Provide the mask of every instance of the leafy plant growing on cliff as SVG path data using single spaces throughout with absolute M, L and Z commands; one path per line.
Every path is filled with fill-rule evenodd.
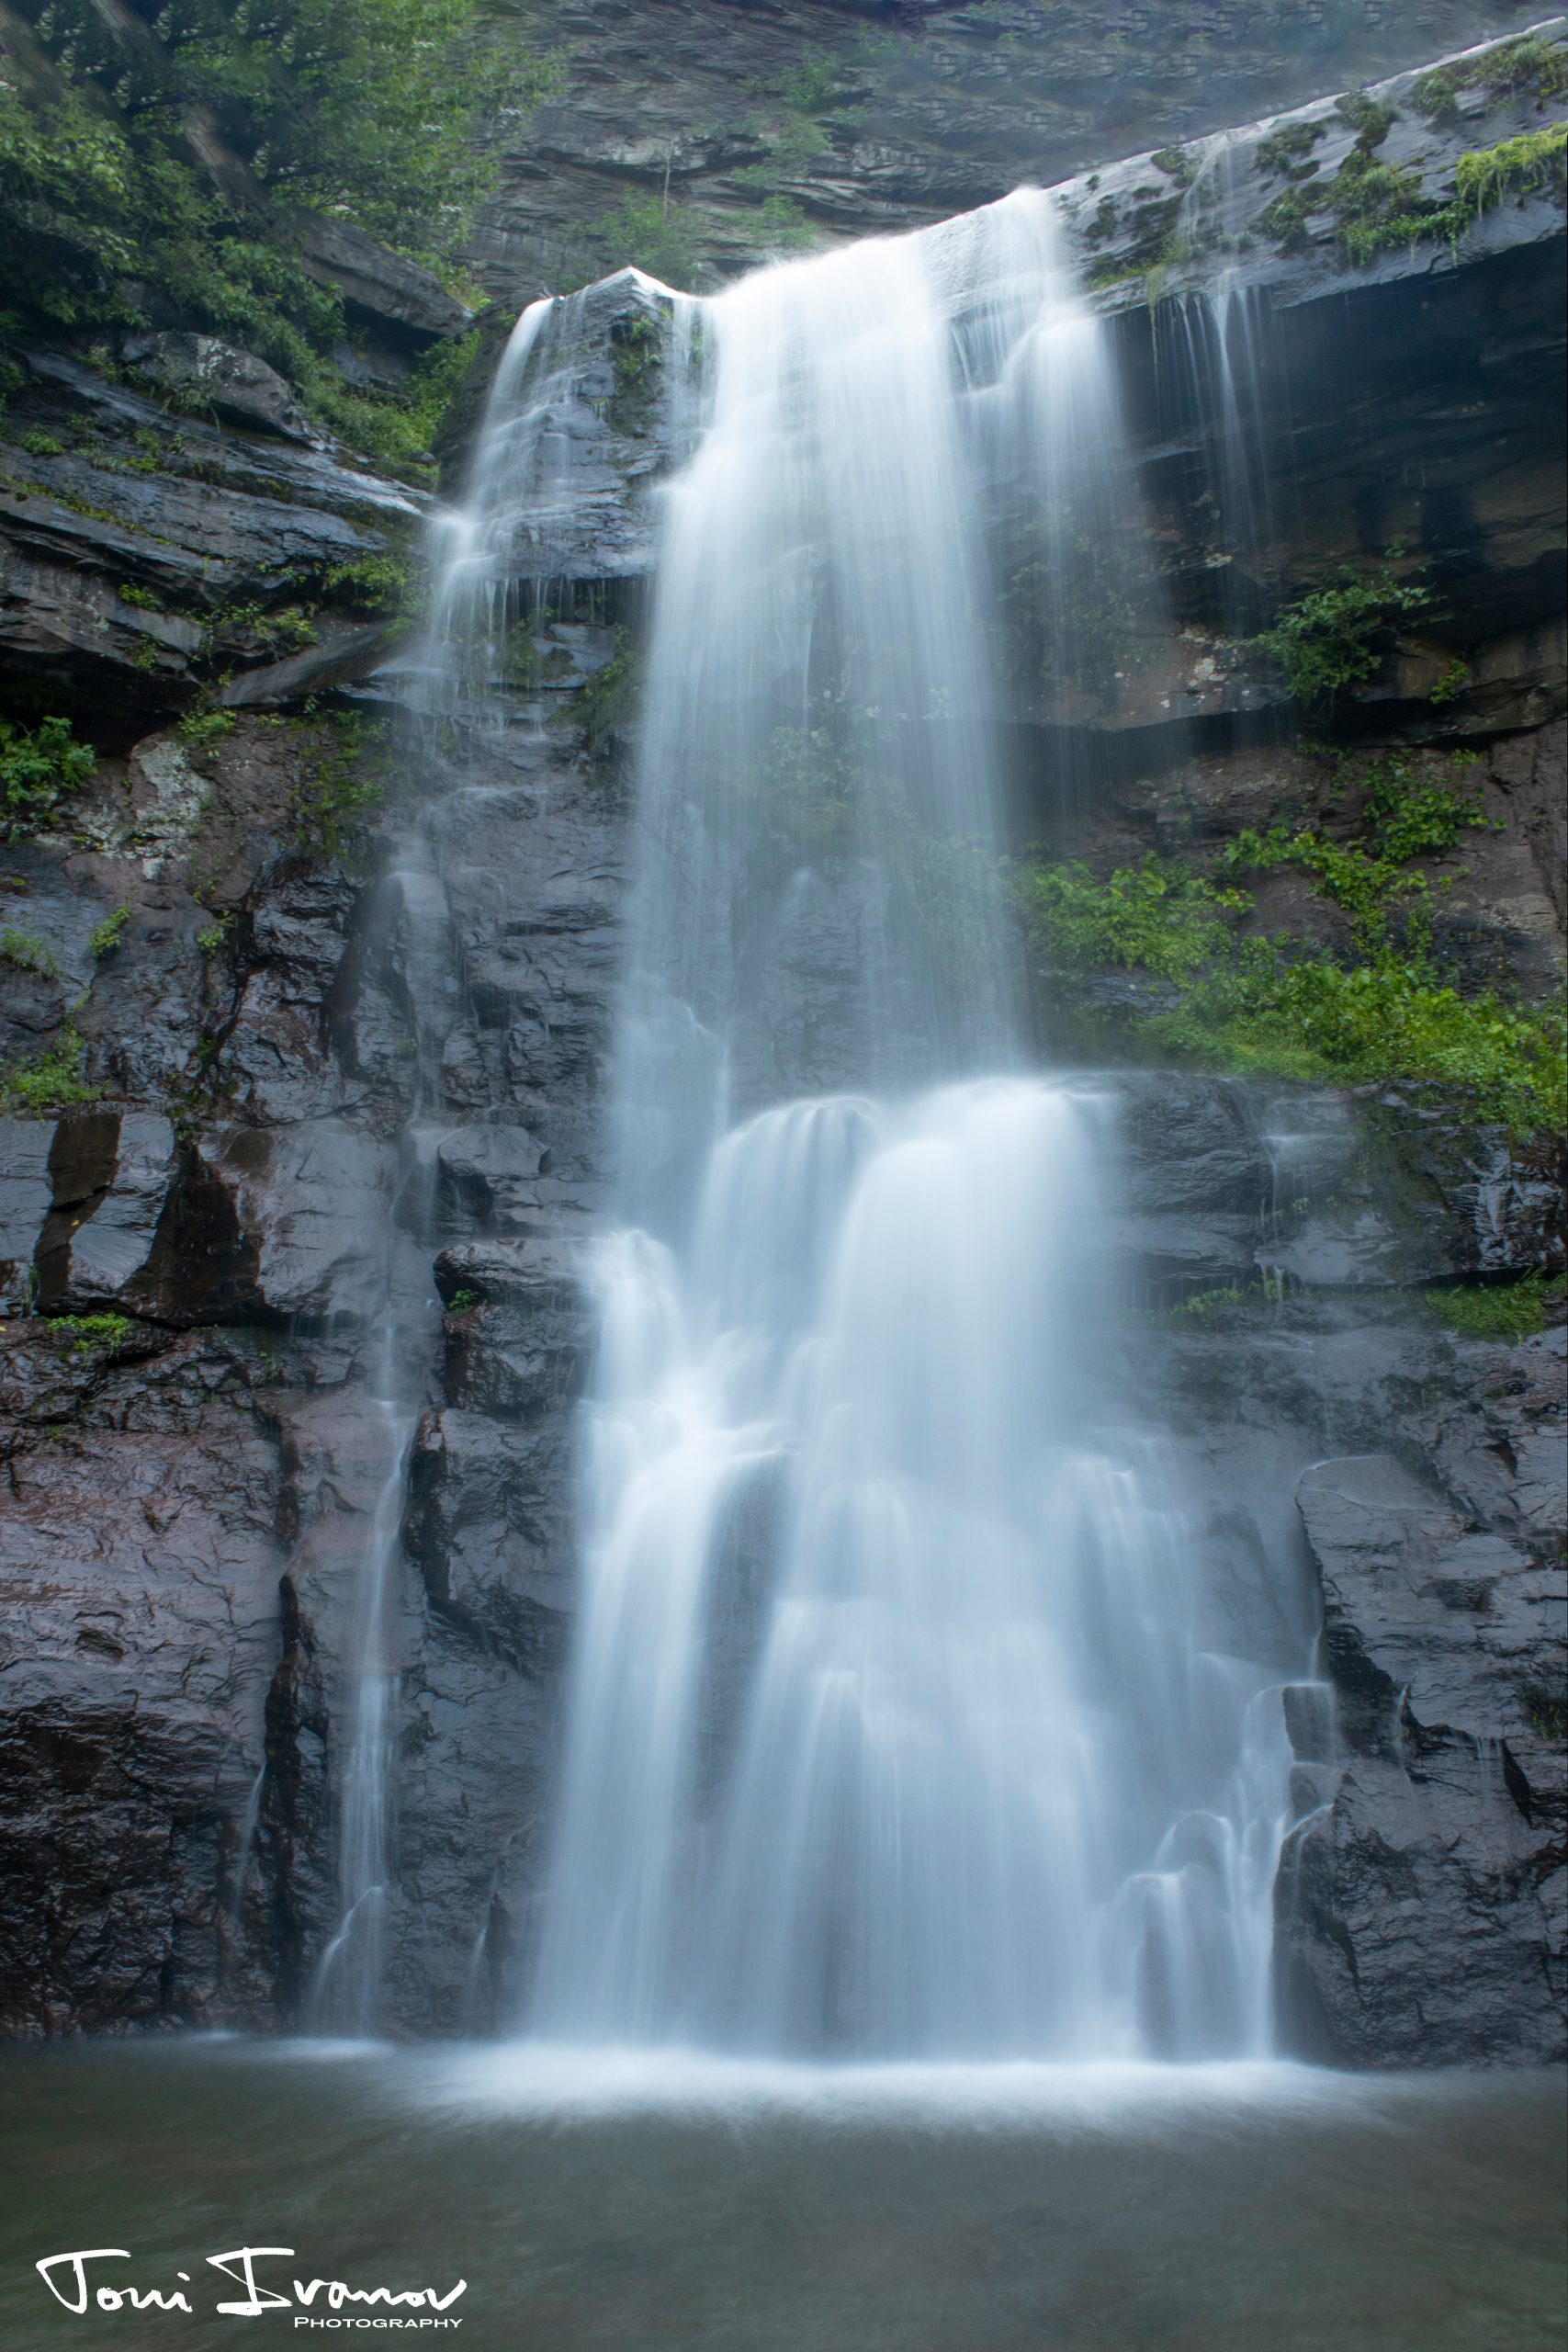
M 1219 878 L 1155 855 L 1100 880 L 1084 864 L 1026 864 L 1015 878 L 1029 933 L 1058 992 L 1072 1001 L 1088 972 L 1111 965 L 1165 984 L 1125 1017 L 1150 1046 L 1216 1067 L 1353 1083 L 1404 1077 L 1465 1091 L 1472 1115 L 1528 1133 L 1561 1125 L 1568 1116 L 1568 1037 L 1560 1013 L 1510 1003 L 1492 989 L 1463 995 L 1438 967 L 1432 945 L 1427 880 L 1412 861 L 1450 850 L 1464 829 L 1489 821 L 1463 780 L 1418 776 L 1397 756 L 1348 778 L 1363 798 L 1359 830 L 1350 841 L 1334 841 L 1318 828 L 1281 824 L 1241 834 L 1222 857 Z M 1255 903 L 1240 876 L 1290 865 L 1350 917 L 1351 954 L 1344 960 L 1288 936 L 1269 937 L 1243 926 Z
M 118 945 L 131 910 L 129 903 L 122 903 L 98 922 L 90 935 L 89 947 L 95 959 L 101 959 L 114 951 Z
M 102 1346 L 111 1359 L 119 1354 L 134 1328 L 131 1317 L 110 1311 L 74 1317 L 50 1318 L 44 1327 L 51 1339 L 75 1354 L 86 1354 Z
M 73 1022 L 67 1022 L 51 1046 L 36 1056 L 20 1059 L 0 1068 L 0 1110 L 25 1117 L 41 1117 L 54 1110 L 97 1101 L 99 1090 L 84 1082 L 80 1075 L 85 1045 Z
M 1563 1304 L 1565 1285 L 1562 1276 L 1551 1279 L 1538 1271 L 1510 1283 L 1427 1288 L 1423 1295 L 1438 1320 L 1462 1338 L 1516 1342 L 1545 1329 L 1549 1308 L 1555 1309 Z
M 0 958 L 17 968 L 40 977 L 51 978 L 58 977 L 58 967 L 51 948 L 40 934 L 15 925 L 6 925 L 0 932 Z
M 1305 709 L 1330 704 L 1337 692 L 1374 676 L 1388 646 L 1394 623 L 1434 618 L 1437 601 L 1430 591 L 1416 582 L 1402 580 L 1387 566 L 1371 575 L 1345 567 L 1335 581 L 1286 606 L 1255 642 L 1280 663 L 1291 697 Z
M 63 802 L 90 780 L 96 770 L 96 755 L 91 747 L 74 741 L 69 718 L 51 715 L 29 730 L 0 719 L 0 837 L 13 839 L 42 830 L 61 813 Z
M 333 857 L 356 855 L 364 845 L 366 820 L 382 802 L 386 787 L 385 723 L 367 720 L 358 712 L 332 712 L 300 722 L 299 782 L 294 799 L 299 847 L 310 854 Z

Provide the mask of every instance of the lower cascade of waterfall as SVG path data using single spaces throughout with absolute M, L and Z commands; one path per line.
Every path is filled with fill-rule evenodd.
M 1288 1760 L 1278 1688 L 1199 1637 L 1205 1597 L 1151 1448 L 1119 1422 L 1103 1372 L 1105 1105 L 1069 1085 L 1009 1079 L 949 1086 L 900 1104 L 835 1096 L 766 1110 L 717 1142 L 683 1248 L 622 1230 L 599 1253 L 604 1350 L 590 1424 L 584 1584 L 559 1835 L 532 2023 L 570 2041 L 683 2041 L 755 2052 L 956 2059 L 1241 2052 L 1266 2048 L 1269 1917 Z

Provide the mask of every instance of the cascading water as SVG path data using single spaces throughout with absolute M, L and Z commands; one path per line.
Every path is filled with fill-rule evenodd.
M 987 520 L 1006 500 L 1033 548 L 1035 622 L 1066 695 L 1094 671 L 1096 599 L 1120 591 L 1134 510 L 1110 370 L 1093 322 L 1055 263 L 1050 198 L 1027 191 L 945 228 L 763 271 L 679 320 L 706 374 L 707 417 L 690 464 L 668 492 L 647 696 L 628 969 L 612 1094 L 624 1221 L 595 1254 L 604 1344 L 586 1424 L 581 1605 L 530 2030 L 551 2039 L 927 2059 L 1257 2050 L 1267 2037 L 1268 1916 L 1287 1756 L 1271 1676 L 1208 1638 L 1201 1569 L 1155 1448 L 1119 1402 L 1103 1333 L 1115 1283 L 1100 1219 L 1115 1157 L 1109 1091 L 1022 1076 L 999 874 L 999 771 L 987 611 L 1000 593 Z M 494 402 L 479 469 L 494 514 L 469 517 L 448 590 L 519 510 L 504 481 L 507 435 L 536 463 L 546 399 Z

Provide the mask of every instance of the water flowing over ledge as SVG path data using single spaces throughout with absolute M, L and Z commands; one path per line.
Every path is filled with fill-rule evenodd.
M 987 1074 L 1019 1061 L 1014 940 L 1002 907 L 987 518 L 1004 503 L 1028 546 L 1031 606 L 1069 696 L 1099 675 L 1106 612 L 1155 593 L 1106 350 L 1064 262 L 1053 201 L 1028 190 L 940 229 L 764 271 L 702 305 L 644 286 L 682 469 L 663 494 L 624 989 L 609 1106 L 623 1223 L 592 1253 L 603 1339 L 586 1419 L 581 1609 L 530 2023 L 545 2038 L 706 2045 L 779 2057 L 1207 2056 L 1268 2048 L 1269 1914 L 1291 1759 L 1280 1698 L 1308 1660 L 1234 1654 L 1157 1435 L 1131 1425 L 1104 1333 L 1119 1278 L 1098 1204 L 1113 1189 L 1114 1121 L 1090 1090 Z M 521 321 L 493 392 L 465 513 L 451 523 L 434 640 L 449 707 L 484 714 L 513 620 L 545 599 L 570 473 L 581 297 Z

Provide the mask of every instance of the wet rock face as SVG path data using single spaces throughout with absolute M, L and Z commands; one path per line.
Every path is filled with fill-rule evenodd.
M 517 2016 L 537 1900 L 575 1576 L 576 1408 L 594 1342 L 583 1250 L 608 1196 L 600 1106 L 623 933 L 626 705 L 592 684 L 625 669 L 671 448 L 640 338 L 658 298 L 621 277 L 578 305 L 560 596 L 533 614 L 503 724 L 404 761 L 420 790 L 358 824 L 353 855 L 328 854 L 322 782 L 342 752 L 289 698 L 363 679 L 387 637 L 322 616 L 316 646 L 292 651 L 234 616 L 337 563 L 394 551 L 421 503 L 236 403 L 270 389 L 243 370 L 191 418 L 39 353 L 6 421 L 61 441 L 6 488 L 0 654 L 109 701 L 122 742 L 60 838 L 7 846 L 0 868 L 49 966 L 3 971 L 0 1053 L 35 1057 L 74 1023 L 87 1101 L 0 1128 L 0 1426 L 14 1506 L 0 1532 L 0 1809 L 15 1827 L 5 1905 L 19 1928 L 0 1989 L 0 2030 L 31 2035 L 173 2023 L 305 2023 L 342 1903 L 336 1863 L 363 1560 L 388 1489 L 389 1424 L 373 1392 L 372 1329 L 389 1287 L 408 1301 L 424 1404 L 412 1440 L 391 1614 L 400 1676 L 387 2024 L 404 2032 L 464 2031 Z M 1419 1298 L 1423 1287 L 1562 1267 L 1562 1171 L 1498 1132 L 1452 1131 L 1408 1089 L 1359 1093 L 1122 1070 L 1094 1080 L 1122 1138 L 1126 1345 L 1152 1419 L 1173 1431 L 1190 1528 L 1215 1569 L 1212 1646 L 1276 1659 L 1297 1749 L 1296 1822 L 1280 1892 L 1281 2010 L 1296 2046 L 1346 2064 L 1519 2059 L 1547 2052 L 1562 1753 L 1545 1577 L 1562 1518 L 1555 1408 L 1561 1332 L 1511 1346 L 1450 1340 Z M 1360 549 L 1356 481 L 1468 483 L 1472 507 L 1434 509 L 1422 542 L 1463 555 L 1481 687 L 1444 725 L 1477 741 L 1495 831 L 1471 836 L 1442 905 L 1475 968 L 1539 994 L 1561 949 L 1562 729 L 1540 726 L 1561 688 L 1540 605 L 1538 408 L 1557 344 L 1532 343 L 1544 280 L 1529 253 L 1464 274 L 1294 306 L 1303 328 L 1368 359 L 1339 401 L 1279 424 L 1292 485 L 1285 537 L 1309 571 Z M 1302 783 L 1301 756 L 1224 730 L 1279 690 L 1213 664 L 1202 631 L 1176 647 L 1172 706 L 1103 715 L 1092 805 L 1058 806 L 1051 714 L 1012 710 L 1021 837 L 1119 863 L 1269 822 Z M 1017 52 L 935 10 L 900 12 L 984 74 L 917 77 L 920 148 L 834 115 L 815 175 L 845 233 L 986 197 Z M 671 161 L 575 98 L 491 219 L 511 238 L 670 171 L 678 199 L 769 139 L 695 131 L 686 98 Z M 454 324 L 441 296 L 324 225 L 313 258 L 383 338 L 387 368 Z M 1205 569 L 1204 450 L 1143 412 L 1142 447 L 1179 603 Z M 730 1532 L 734 1614 L 715 1741 L 757 1634 L 750 1598 L 772 1498 L 759 1491 Z M 231 659 L 232 730 L 203 747 L 148 720 Z M 857 13 L 719 7 L 704 14 L 791 66 L 802 27 Z M 1434 421 L 1424 379 L 1446 343 L 1481 350 L 1479 405 Z M 821 1080 L 841 1051 L 831 969 L 851 960 L 830 927 L 786 947 L 819 970 Z M 574 11 L 614 65 L 650 41 L 647 12 Z M 1430 706 L 1399 673 L 1367 718 L 1409 729 Z M 1100 20 L 1061 32 L 1063 66 L 1106 54 Z M 1335 1706 L 1309 1678 L 1320 1611 Z M 1399 383 L 1368 354 L 1414 352 Z M 1118 333 L 1148 334 L 1142 288 Z M 752 1044 L 762 1091 L 777 1041 Z
M 1280 1990 L 1288 2030 L 1303 2053 L 1350 2064 L 1560 2063 L 1568 2046 L 1563 2019 L 1568 1962 L 1562 1945 L 1564 1783 L 1561 1720 L 1566 1604 L 1551 1540 L 1562 1541 L 1562 1491 L 1512 1515 L 1509 1532 L 1465 1512 L 1390 1455 L 1374 1453 L 1320 1463 L 1303 1478 L 1297 1498 L 1325 1595 L 1325 1657 L 1337 1698 L 1343 1773 L 1334 1800 L 1292 1836 L 1278 1885 Z M 1539 1383 L 1559 1408 L 1546 1442 L 1561 1449 L 1562 1329 L 1530 1351 Z
M 1498 6 L 1477 13 L 1450 0 L 1400 0 L 1374 10 L 1315 11 L 1284 0 L 1215 0 L 1198 15 L 1137 0 L 1110 19 L 1088 0 L 996 0 L 983 8 L 949 0 L 794 0 L 786 8 L 740 0 L 666 0 L 654 13 L 607 0 L 547 0 L 530 11 L 526 39 L 564 60 L 562 92 L 533 116 L 477 226 L 474 258 L 486 287 L 513 304 L 602 267 L 602 223 L 618 214 L 628 188 L 672 206 L 698 258 L 729 273 L 768 248 L 768 198 L 798 205 L 813 227 L 847 238 L 920 224 L 992 201 L 1022 183 L 1045 186 L 1379 79 L 1491 34 L 1519 30 L 1542 12 Z

